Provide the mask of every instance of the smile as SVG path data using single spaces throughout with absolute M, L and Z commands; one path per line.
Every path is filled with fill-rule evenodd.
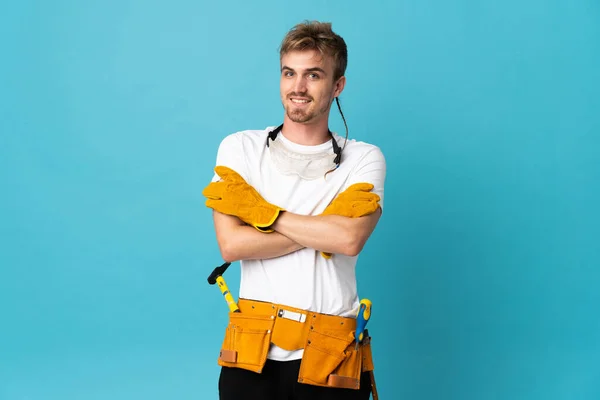
M 300 104 L 305 104 L 310 102 L 310 100 L 300 99 L 290 99 L 293 103 Z

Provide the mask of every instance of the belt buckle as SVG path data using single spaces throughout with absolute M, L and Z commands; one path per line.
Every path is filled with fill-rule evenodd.
M 278 317 L 283 318 L 284 318 L 298 322 L 303 323 L 306 321 L 307 314 L 291 311 L 289 310 L 279 309 L 278 313 Z

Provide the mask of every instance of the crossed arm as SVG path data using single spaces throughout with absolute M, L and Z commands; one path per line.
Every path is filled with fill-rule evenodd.
M 239 218 L 214 211 L 213 216 L 217 239 L 222 256 L 225 261 L 231 262 L 244 259 L 264 259 L 278 257 L 305 248 L 312 248 L 319 251 L 350 256 L 355 256 L 360 253 L 379 220 L 381 213 L 380 207 L 376 212 L 369 215 L 357 218 L 352 218 L 335 215 L 306 216 L 283 211 L 272 226 L 275 232 L 269 233 L 263 233 L 244 223 Z

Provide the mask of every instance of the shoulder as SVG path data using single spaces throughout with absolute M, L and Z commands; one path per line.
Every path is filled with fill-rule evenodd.
M 335 134 L 334 138 L 335 138 L 341 148 L 343 148 L 342 157 L 355 162 L 356 164 L 366 160 L 373 162 L 373 161 L 385 164 L 385 157 L 381 148 L 374 144 L 349 138 L 346 142 L 345 137 Z
M 238 172 L 247 182 L 251 173 L 255 168 L 266 145 L 266 139 L 270 130 L 268 126 L 267 128 L 258 130 L 244 130 L 228 134 L 221 140 L 218 148 L 216 160 L 216 165 L 226 166 Z M 216 175 L 214 179 L 220 179 Z
M 236 145 L 247 145 L 255 143 L 266 144 L 266 140 L 268 133 L 272 131 L 276 127 L 267 127 L 267 128 L 258 130 L 256 129 L 244 130 L 231 133 L 224 137 L 221 142 L 221 146 Z
M 266 147 L 266 142 L 269 132 L 272 130 L 270 126 L 264 129 L 254 129 L 238 131 L 227 135 L 220 141 L 218 148 L 218 153 L 224 155 L 232 155 L 238 157 L 246 156 L 255 153 L 260 153 L 262 148 Z

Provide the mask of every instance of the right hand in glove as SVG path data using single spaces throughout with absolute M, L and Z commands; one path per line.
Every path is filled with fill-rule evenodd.
M 215 171 L 223 180 L 216 182 L 211 182 L 202 192 L 207 199 L 206 206 L 224 214 L 236 216 L 246 223 L 253 226 L 258 230 L 262 232 L 274 232 L 269 227 L 273 224 L 283 209 L 267 202 L 264 198 L 235 171 L 225 166 L 216 166 Z
M 344 192 L 340 193 L 329 205 L 321 215 L 338 215 L 353 218 L 360 217 L 371 214 L 377 210 L 380 206 L 379 204 L 380 196 L 370 191 L 375 187 L 369 183 L 356 183 L 347 188 Z M 329 259 L 332 255 L 331 253 L 321 252 L 322 257 Z

